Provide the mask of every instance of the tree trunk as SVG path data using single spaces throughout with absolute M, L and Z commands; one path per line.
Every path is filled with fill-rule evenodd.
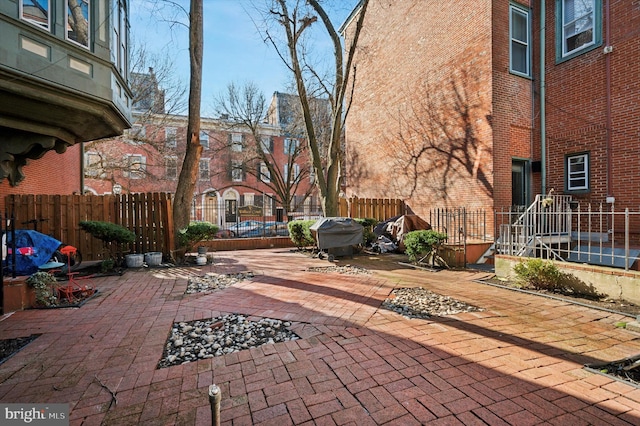
M 355 72 L 352 67 L 358 39 L 362 28 L 369 0 L 363 0 L 359 3 L 356 23 L 349 46 L 343 46 L 341 38 L 319 0 L 304 0 L 318 16 L 303 13 L 304 17 L 300 18 L 299 11 L 300 1 L 295 3 L 294 9 L 290 12 L 286 0 L 276 0 L 277 7 L 270 12 L 285 31 L 288 54 L 279 51 L 280 57 L 289 59 L 284 61 L 292 72 L 294 77 L 301 109 L 303 115 L 307 140 L 307 146 L 316 177 L 316 183 L 324 215 L 328 217 L 339 215 L 340 178 L 343 171 L 343 159 L 342 140 L 344 133 L 344 125 L 348 111 L 344 104 L 346 92 L 354 88 L 350 83 L 350 75 Z M 318 70 L 304 71 L 309 65 L 304 56 L 305 54 L 302 33 L 317 21 L 319 17 L 333 45 L 333 58 L 335 62 L 333 81 L 327 79 L 323 81 Z M 330 140 L 323 154 L 311 111 L 310 100 L 314 97 L 309 94 L 307 86 L 314 77 L 316 86 L 324 87 L 331 106 Z
M 185 155 L 177 186 L 173 206 L 174 232 L 177 236 L 178 231 L 187 227 L 190 220 L 190 210 L 198 175 L 198 170 L 202 149 L 199 138 L 200 126 L 201 91 L 202 77 L 203 33 L 203 7 L 202 0 L 191 0 L 190 6 L 189 27 L 190 79 L 189 110 Z M 178 244 L 178 237 L 175 242 Z

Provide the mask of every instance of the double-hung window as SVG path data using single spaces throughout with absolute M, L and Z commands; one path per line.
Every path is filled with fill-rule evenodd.
M 127 168 L 124 172 L 125 177 L 132 179 L 141 179 L 145 177 L 146 173 L 146 157 L 138 154 L 131 154 L 126 156 L 127 160 Z
M 531 42 L 530 19 L 530 10 L 510 4 L 510 72 L 527 77 L 531 77 Z
M 86 152 L 84 158 L 84 173 L 85 177 L 97 177 L 103 174 L 102 162 L 102 158 L 100 154 L 96 152 Z
M 174 127 L 166 127 L 165 130 L 165 134 L 166 146 L 169 147 L 175 148 L 177 145 L 177 129 Z
M 243 181 L 244 174 L 244 170 L 243 163 L 240 161 L 236 160 L 232 160 L 231 165 L 231 177 L 233 182 L 239 182 Z
M 584 153 L 580 154 L 566 155 L 566 185 L 567 191 L 585 191 L 589 190 L 589 157 L 588 153 Z
M 273 153 L 273 138 L 268 136 L 265 136 L 261 138 L 261 146 L 264 153 Z
M 270 172 L 267 166 L 264 162 L 261 162 L 259 167 L 259 173 L 260 179 L 262 182 L 269 183 L 271 178 Z
M 287 155 L 293 155 L 295 154 L 298 147 L 298 140 L 289 138 L 285 138 L 284 141 L 284 154 Z
M 171 156 L 166 158 L 166 178 L 169 179 L 177 179 L 178 175 L 178 163 L 177 165 L 178 160 L 176 156 Z
M 208 150 L 209 148 L 209 135 L 207 131 L 201 131 L 200 134 L 199 139 L 200 143 L 203 148 L 203 149 Z
M 556 23 L 557 45 L 557 59 L 562 60 L 567 59 L 601 44 L 602 38 L 602 0 L 556 0 Z
M 292 174 L 290 171 L 288 163 L 284 165 L 284 176 L 287 182 L 293 183 L 297 180 L 300 172 L 300 168 L 298 164 L 294 163 L 292 169 Z
M 231 149 L 234 152 L 242 152 L 244 147 L 244 135 L 239 133 L 234 133 L 230 135 L 230 139 Z
M 20 18 L 47 30 L 50 30 L 50 19 L 51 15 L 50 11 L 51 9 L 50 0 L 20 0 Z
M 210 176 L 209 162 L 209 158 L 205 158 L 207 159 L 200 159 L 199 164 L 199 179 L 202 180 L 208 180 Z

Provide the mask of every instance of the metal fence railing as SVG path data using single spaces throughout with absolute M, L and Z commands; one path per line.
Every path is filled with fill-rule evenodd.
M 463 245 L 470 240 L 479 241 L 489 241 L 494 239 L 487 231 L 492 228 L 488 224 L 486 211 L 482 209 L 473 210 L 469 210 L 465 208 L 436 208 L 430 210 L 425 218 L 435 231 L 441 232 L 447 235 L 447 243 L 454 245 Z
M 292 220 L 314 220 L 323 217 L 322 208 L 315 197 L 309 197 L 305 199 L 295 199 L 290 208 L 285 208 L 268 195 L 252 195 L 228 200 L 211 197 L 196 197 L 193 202 L 191 212 L 191 220 L 200 221 L 207 221 L 215 224 L 220 228 L 219 236 L 228 238 L 239 237 L 252 237 L 281 236 L 288 235 L 287 223 Z M 348 199 L 340 198 L 338 216 L 360 218 L 371 218 L 381 221 L 406 212 L 406 206 L 402 200 L 388 199 L 374 199 L 353 197 Z
M 582 205 L 566 196 L 538 196 L 533 204 L 524 212 L 510 211 L 497 211 L 495 221 L 498 238 L 496 242 L 496 253 L 510 255 L 528 257 L 537 257 L 604 266 L 630 269 L 640 254 L 640 211 L 616 210 L 614 205 L 600 204 L 596 205 L 588 204 Z

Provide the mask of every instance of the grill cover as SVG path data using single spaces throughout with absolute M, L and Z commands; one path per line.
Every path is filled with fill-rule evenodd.
M 319 250 L 356 245 L 363 243 L 363 226 L 350 218 L 338 217 L 329 217 L 320 219 L 309 228 L 317 242 Z

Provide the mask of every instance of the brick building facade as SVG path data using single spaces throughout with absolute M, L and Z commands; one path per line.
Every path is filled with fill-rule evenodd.
M 224 229 L 241 220 L 254 219 L 275 220 L 281 204 L 270 183 L 287 175 L 291 181 L 299 180 L 299 185 L 291 185 L 294 192 L 292 205 L 286 208 L 287 212 L 310 212 L 313 198 L 307 197 L 312 187 L 312 178 L 309 174 L 308 160 L 299 139 L 283 135 L 279 125 L 263 124 L 260 129 L 261 145 L 277 172 L 272 175 L 254 155 L 255 144 L 248 129 L 224 119 L 202 118 L 200 141 L 203 147 L 193 201 L 192 217 L 197 220 L 206 220 L 219 225 Z M 85 191 L 96 194 L 113 193 L 115 188 L 123 193 L 164 192 L 175 192 L 186 146 L 187 116 L 149 114 L 134 116 L 139 119 L 124 137 L 108 141 L 94 141 L 85 147 Z
M 640 63 L 640 6 L 637 2 L 594 0 L 587 2 L 593 9 L 575 7 L 576 20 L 585 23 L 577 30 L 562 23 L 557 15 L 564 11 L 564 16 L 571 16 L 570 2 L 546 2 L 546 20 L 547 24 L 545 65 L 546 75 L 546 153 L 547 189 L 553 188 L 578 200 L 611 205 L 617 210 L 628 208 L 636 210 L 640 204 L 640 167 L 638 161 L 640 154 L 640 82 L 637 77 Z M 535 124 L 539 128 L 539 118 Z
M 11 186 L 7 179 L 0 181 L 0 212 L 4 218 L 5 210 L 5 196 L 16 194 L 45 194 L 68 195 L 81 192 L 82 185 L 81 172 L 81 145 L 77 144 L 68 148 L 63 154 L 59 154 L 54 151 L 49 151 L 41 158 L 37 160 L 29 160 L 23 168 L 25 179 L 18 186 Z
M 347 194 L 365 197 L 385 196 L 405 199 L 418 215 L 433 207 L 466 207 L 490 210 L 528 205 L 536 194 L 554 189 L 556 194 L 569 194 L 581 201 L 596 202 L 615 201 L 616 208 L 637 207 L 640 197 L 640 175 L 637 171 L 640 87 L 636 72 L 640 65 L 640 7 L 632 2 L 549 0 L 543 2 L 493 0 L 444 2 L 370 0 L 356 58 L 355 89 L 346 128 L 347 158 Z M 347 20 L 341 31 L 348 41 L 353 20 Z M 544 47 L 545 65 L 541 72 L 540 57 Z M 539 19 L 543 10 L 546 24 Z

